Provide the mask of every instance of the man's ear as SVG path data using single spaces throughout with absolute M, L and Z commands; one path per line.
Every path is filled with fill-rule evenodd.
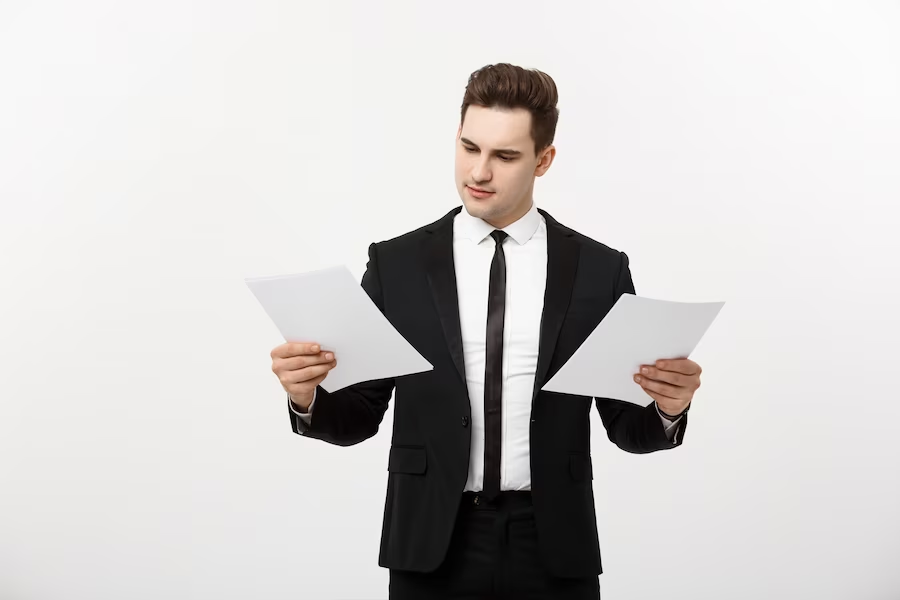
M 542 151 L 541 161 L 537 164 L 535 171 L 535 176 L 540 177 L 544 175 L 549 169 L 552 164 L 556 154 L 555 146 L 551 145 Z

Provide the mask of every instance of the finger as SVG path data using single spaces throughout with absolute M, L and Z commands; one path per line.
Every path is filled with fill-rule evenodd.
M 658 360 L 655 365 L 658 369 L 680 373 L 686 375 L 698 375 L 702 372 L 699 364 L 689 359 L 667 359 L 663 360 Z
M 692 381 L 690 377 L 673 371 L 667 371 L 648 365 L 643 365 L 640 370 L 640 375 L 642 378 L 667 383 L 677 387 L 689 387 Z
M 280 378 L 283 385 L 291 385 L 306 382 L 328 373 L 336 364 L 336 359 L 329 363 L 311 366 L 302 369 L 284 372 Z
M 321 352 L 315 355 L 303 356 L 299 356 L 283 359 L 276 364 L 275 369 L 288 370 L 288 371 L 302 369 L 310 366 L 332 362 L 335 358 L 333 353 L 329 352 Z
M 306 355 L 317 354 L 321 351 L 320 344 L 313 342 L 306 343 L 286 343 L 279 346 L 274 349 L 271 354 L 272 358 L 288 358 Z
M 645 390 L 646 393 L 656 402 L 659 409 L 667 414 L 674 415 L 682 411 L 676 407 L 679 406 L 671 403 L 671 399 L 660 395 L 654 392 Z
M 644 389 L 645 393 L 657 402 L 659 408 L 666 412 L 666 405 L 671 402 L 671 399 L 663 396 L 652 391 Z
M 322 375 L 306 382 L 306 384 L 313 388 L 317 387 L 320 384 L 325 380 L 328 374 L 326 373 Z
M 664 383 L 647 379 L 637 375 L 634 380 L 641 385 L 646 390 L 652 391 L 671 399 L 676 400 L 683 398 L 685 395 L 684 388 L 677 387 Z
M 286 388 L 291 395 L 307 393 L 312 390 L 313 390 L 325 380 L 328 374 L 327 372 L 321 375 L 312 379 L 301 382 L 295 384 L 287 385 Z

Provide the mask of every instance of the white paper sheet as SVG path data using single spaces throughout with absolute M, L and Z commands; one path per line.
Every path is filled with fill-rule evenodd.
M 287 342 L 318 342 L 323 350 L 333 352 L 338 362 L 321 385 L 329 393 L 360 382 L 427 371 L 434 368 L 390 323 L 346 267 L 342 266 L 305 273 L 268 277 L 245 278 L 246 283 Z
M 597 327 L 562 367 L 541 389 L 549 391 L 579 395 L 617 399 L 645 406 L 654 401 L 633 378 L 642 365 L 653 364 L 659 359 L 688 358 L 720 311 L 725 302 L 687 303 L 652 299 L 624 293 Z

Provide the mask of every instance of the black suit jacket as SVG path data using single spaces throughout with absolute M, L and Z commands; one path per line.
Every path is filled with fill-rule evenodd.
M 367 269 L 362 280 L 363 288 L 396 329 L 435 367 L 429 372 L 361 383 L 329 394 L 319 386 L 309 427 L 289 409 L 293 430 L 300 435 L 343 446 L 357 444 L 376 434 L 393 392 L 395 399 L 393 432 L 388 461 L 388 479 L 379 565 L 393 569 L 430 571 L 438 567 L 446 553 L 468 474 L 471 411 L 465 375 L 453 254 L 453 217 L 462 209 L 461 205 L 434 223 L 394 239 L 370 245 Z M 548 571 L 559 576 L 591 576 L 602 572 L 592 485 L 593 476 L 590 449 L 590 410 L 594 399 L 609 439 L 626 452 L 647 453 L 680 445 L 688 419 L 683 417 L 673 443 L 669 440 L 651 399 L 646 408 L 622 401 L 539 391 L 543 384 L 571 357 L 623 293 L 634 293 L 627 255 L 574 232 L 540 210 L 547 223 L 548 264 L 544 308 L 540 329 L 539 356 L 532 400 L 530 439 L 531 485 L 540 553 Z

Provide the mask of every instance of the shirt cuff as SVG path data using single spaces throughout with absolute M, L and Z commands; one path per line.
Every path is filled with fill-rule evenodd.
M 659 416 L 662 422 L 667 436 L 670 441 L 672 441 L 676 432 L 678 428 L 677 426 L 683 417 L 679 417 L 673 421 L 668 419 L 661 414 L 658 404 L 654 400 L 654 405 Z

